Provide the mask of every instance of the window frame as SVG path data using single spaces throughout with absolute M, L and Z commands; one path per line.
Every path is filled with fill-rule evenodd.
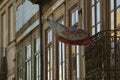
M 28 77 L 28 73 L 27 69 L 30 68 L 30 72 L 29 75 L 30 73 L 29 80 L 32 80 L 32 58 L 31 60 L 32 56 L 32 46 L 29 42 L 29 44 L 25 46 L 25 72 L 26 70 L 25 75 L 25 79 L 28 80 L 27 77 Z M 27 49 L 30 45 L 30 53 L 31 53 L 29 57 L 27 55 Z M 30 65 L 29 67 L 27 66 Z
M 23 70 L 23 64 L 22 66 L 23 61 L 23 54 L 21 50 L 18 52 L 17 53 L 17 73 L 18 71 L 17 75 L 17 79 L 19 80 L 19 76 L 21 75 L 22 80 L 23 80 L 23 74 L 22 76 Z M 20 68 L 22 72 L 20 74 L 19 72 Z M 19 61 L 19 60 L 22 60 L 21 64 Z M 20 57 L 21 57 L 21 58 L 20 59 Z M 21 79 L 20 78 L 20 80 L 21 80 Z
M 70 16 L 70 20 L 69 23 L 70 21 L 70 25 L 71 27 L 80 28 L 78 27 L 79 19 L 79 9 L 78 4 L 75 4 L 69 11 Z M 72 63 L 75 61 L 77 61 L 76 46 L 77 47 L 75 44 L 75 54 L 73 56 L 72 49 L 73 46 L 70 46 L 70 52 L 71 50 L 70 55 L 70 67 L 71 65 L 70 69 L 72 69 L 72 72 L 71 70 L 70 74 L 74 74 L 74 75 L 77 80 L 77 72 L 78 74 L 77 69 L 77 65 L 78 67 L 77 63 Z M 78 18 L 78 22 L 73 25 L 72 24 L 72 13 L 76 11 L 77 9 L 78 11 L 78 16 L 77 14 Z M 74 70 L 75 68 L 75 72 L 73 72 L 73 68 Z M 79 75 L 79 80 L 80 80 L 80 73 Z M 79 74 L 80 72 L 80 68 L 79 69 Z M 72 77 L 71 77 L 72 79 L 74 78 Z M 80 56 L 79 59 L 80 61 Z M 80 66 L 80 64 L 78 65 Z M 74 64 L 75 64 L 75 65 L 74 66 Z
M 96 33 L 100 32 L 102 28 L 101 27 L 101 0 L 96 0 L 91 0 L 91 3 L 87 3 L 90 4 L 91 16 L 90 20 L 91 18 L 91 23 L 90 21 L 91 25 L 90 29 L 91 33 L 90 31 L 91 35 L 95 35 Z M 93 11 L 94 14 L 94 19 L 93 19 L 92 15 L 93 15 L 92 13 L 94 7 L 94 13 Z M 99 8 L 98 6 L 99 10 L 99 13 L 98 12 L 97 6 L 99 3 Z M 99 15 L 100 13 L 100 17 L 98 18 L 98 13 Z M 93 20 L 94 20 L 94 24 L 93 25 Z M 93 1 L 95 2 L 93 3 L 92 1 Z M 97 21 L 99 19 L 98 23 Z
M 35 80 L 41 80 L 41 60 L 40 47 L 40 38 L 38 37 L 34 39 L 34 71 L 35 69 L 34 73 L 36 74 L 34 74 Z M 38 51 L 37 49 L 38 46 Z M 38 43 L 37 41 L 38 39 Z M 38 59 L 38 63 L 37 61 Z M 37 68 L 38 68 L 38 69 L 37 70 Z M 38 72 L 37 73 L 37 71 L 38 71 Z
M 110 0 L 109 4 L 110 4 L 109 8 L 110 8 L 109 16 L 110 16 L 110 28 L 111 30 L 116 30 L 116 29 L 119 29 L 120 30 L 120 25 L 117 24 L 117 19 L 118 17 L 117 16 L 118 16 L 117 10 L 119 10 L 120 11 L 120 2 L 119 5 L 117 5 L 117 0 L 115 0 L 112 2 L 113 4 L 111 5 L 111 2 L 112 0 Z M 116 32 L 111 32 L 111 54 L 110 54 L 111 61 L 110 62 L 111 62 L 111 65 L 113 67 L 115 66 L 115 62 L 116 60 L 115 59 L 114 49 L 115 49 L 115 47 L 117 47 L 118 50 L 118 46 L 116 46 L 116 44 L 114 43 L 115 42 L 115 39 L 118 41 L 120 40 L 120 38 L 117 38 L 117 36 L 116 36 L 116 39 L 114 34 L 116 33 L 116 35 L 118 35 L 119 33 L 117 30 Z M 113 13 L 113 16 L 112 13 Z M 112 28 L 112 27 L 114 27 Z M 113 20 L 112 20 L 113 19 Z M 113 24 L 112 23 L 113 23 Z M 117 42 L 118 43 L 118 42 Z
M 46 57 L 47 59 L 46 59 L 47 61 L 46 61 L 46 72 L 47 74 L 46 75 L 47 75 L 47 80 L 50 80 L 53 79 L 53 65 L 50 65 L 53 64 L 53 46 L 52 46 L 52 42 L 53 42 L 52 36 L 53 37 L 53 33 L 52 30 L 50 29 L 50 27 L 48 29 L 47 28 L 45 32 L 46 33 L 46 43 L 45 44 L 46 44 L 46 54 L 47 54 L 47 56 Z M 50 62 L 50 61 L 48 62 L 48 59 L 50 60 L 51 59 L 50 57 L 52 57 L 52 62 Z M 50 54 L 50 56 L 48 55 L 48 50 Z M 50 52 L 52 48 L 52 52 Z M 52 67 L 50 68 L 50 66 Z M 51 38 L 50 38 L 51 35 Z M 48 67 L 49 64 L 49 67 Z M 48 75 L 50 75 L 48 76 Z M 48 35 L 49 35 L 49 36 Z M 48 37 L 49 37 L 49 38 Z M 48 69 L 49 68 L 49 69 Z M 51 76 L 52 75 L 52 76 Z
M 58 75 L 57 73 L 58 79 L 59 80 L 65 80 L 66 76 L 65 78 L 65 55 L 66 57 L 65 50 L 66 52 L 65 47 L 66 47 L 65 43 L 61 42 L 57 40 L 56 39 L 56 44 L 57 46 L 56 47 L 57 51 L 56 49 L 57 56 L 56 54 L 57 60 L 56 64 L 57 62 L 57 68 L 58 72 L 57 70 Z M 60 43 L 62 49 L 64 44 L 64 54 L 61 55 L 61 57 L 63 60 L 62 55 L 64 55 L 64 62 L 62 59 L 60 64 L 60 58 L 59 60 L 60 56 L 59 45 Z M 59 23 L 64 25 L 65 24 L 64 17 L 62 15 L 58 20 L 57 18 L 57 22 L 59 22 Z M 60 72 L 60 65 L 61 67 L 61 75 Z M 62 50 L 61 48 L 61 52 L 62 54 Z M 62 75 L 61 77 L 59 76 Z
M 73 14 L 77 9 L 78 11 L 79 12 L 78 8 L 78 4 L 77 3 L 70 9 L 69 10 L 69 16 L 72 16 L 72 12 Z M 77 28 L 79 20 L 79 18 L 78 18 L 78 22 L 75 22 L 72 26 L 72 17 L 69 18 L 69 24 L 70 22 L 69 26 L 74 27 L 76 27 Z M 79 14 L 78 12 L 78 16 L 79 16 Z

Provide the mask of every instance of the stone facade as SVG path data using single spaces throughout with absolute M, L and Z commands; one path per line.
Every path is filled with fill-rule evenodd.
M 112 33 L 106 34 L 106 32 L 102 33 L 103 30 L 110 29 L 117 26 L 119 29 L 119 18 L 116 17 L 119 16 L 120 2 L 118 2 L 116 6 L 118 11 L 112 10 L 110 6 L 110 0 L 30 0 L 15 0 L 17 1 L 11 0 L 0 0 L 0 74 L 0 80 L 3 79 L 3 76 L 1 78 L 1 75 L 5 75 L 4 78 L 6 78 L 8 80 L 94 80 L 114 80 L 113 77 L 109 77 L 114 73 L 109 70 L 114 63 L 116 67 L 117 66 L 114 61 L 114 55 L 120 55 L 114 53 L 115 47 L 111 49 L 112 43 L 111 38 L 115 44 L 116 37 L 111 37 Z M 51 30 L 49 25 L 46 20 L 46 18 L 53 20 L 65 25 L 67 27 L 74 27 L 78 28 L 83 29 L 87 31 L 88 35 L 92 36 L 96 46 L 79 46 L 66 44 L 62 43 L 55 38 L 54 34 Z M 1 74 L 3 67 L 3 62 L 6 62 L 6 67 L 4 71 L 6 74 Z M 119 45 L 115 45 L 118 50 L 119 52 Z M 116 76 L 117 72 L 118 71 L 114 71 Z M 119 30 L 117 34 L 119 37 Z M 96 50 L 90 50 L 94 48 Z M 118 42 L 119 44 L 119 40 L 117 37 Z M 109 12 L 111 11 L 111 15 Z M 115 17 L 113 20 L 113 16 Z M 111 24 L 114 22 L 115 24 Z M 110 52 L 113 51 L 113 53 Z
M 15 61 L 14 63 L 15 57 L 15 49 L 16 51 L 15 44 L 15 18 L 14 20 L 15 16 L 14 17 L 15 13 L 14 4 L 13 0 L 1 0 L 0 3 L 0 48 L 1 52 L 0 50 L 1 57 L 0 55 L 1 60 L 3 58 L 7 59 L 7 63 L 6 67 L 4 64 L 4 67 L 1 69 L 8 68 L 5 70 L 7 70 L 5 75 L 7 78 L 7 80 L 14 80 L 15 78 Z M 5 64 L 4 62 L 1 63 Z M 5 79 L 0 79 L 3 80 Z

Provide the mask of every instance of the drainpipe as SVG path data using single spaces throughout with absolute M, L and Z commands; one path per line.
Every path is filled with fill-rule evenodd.
M 43 1 L 37 0 L 29 0 L 34 4 L 38 4 L 39 6 L 39 29 L 40 43 L 40 49 L 41 63 L 41 73 L 40 71 L 41 75 L 41 80 L 43 80 L 43 70 L 44 72 L 43 67 L 43 44 L 42 46 L 43 40 L 43 34 L 42 30 L 43 32 L 42 23 L 42 11 L 41 2 Z
M 43 80 L 43 47 L 42 42 L 43 44 L 43 38 L 42 40 L 43 36 L 43 32 L 41 31 L 43 31 L 42 24 L 42 8 L 40 4 L 40 1 L 39 3 L 39 22 L 40 22 L 39 26 L 40 38 L 40 47 L 41 59 L 41 80 Z

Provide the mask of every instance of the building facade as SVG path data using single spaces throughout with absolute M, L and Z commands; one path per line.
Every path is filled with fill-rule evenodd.
M 12 0 L 0 0 L 0 80 L 14 80 L 15 78 L 15 62 L 14 64 L 15 56 L 15 35 L 14 31 L 15 33 L 14 29 L 15 25 L 14 26 L 15 22 L 14 15 L 15 15 L 14 6 L 14 1 Z
M 25 55 L 23 61 L 25 63 L 23 66 L 23 71 L 24 75 L 21 78 L 29 80 L 28 76 L 32 75 L 30 79 L 54 80 L 85 80 L 83 79 L 90 80 L 114 80 L 119 79 L 119 64 L 118 66 L 119 60 L 119 37 L 119 26 L 120 22 L 119 17 L 120 4 L 120 0 L 60 0 L 44 1 L 30 0 L 35 4 L 39 4 L 39 17 L 40 21 L 38 34 L 40 38 L 38 43 L 40 43 L 39 56 L 40 57 L 36 57 L 36 52 L 35 52 L 37 48 L 36 45 L 37 42 L 34 42 L 34 37 L 32 36 L 29 44 L 27 47 L 30 47 L 31 51 L 31 58 L 28 59 L 31 61 L 29 66 L 31 66 L 30 68 L 26 65 L 27 63 L 26 60 Z M 94 40 L 95 46 L 76 46 L 65 44 L 61 42 L 56 40 L 53 33 L 50 28 L 50 25 L 46 22 L 46 18 L 53 20 L 65 25 L 67 27 L 74 27 L 83 29 L 88 32 L 89 35 L 92 36 L 93 40 Z M 31 69 L 29 74 L 27 72 L 27 68 Z M 24 38 L 23 40 L 23 44 L 27 44 L 25 43 L 24 42 Z M 24 52 L 26 48 L 26 47 L 24 47 Z M 34 72 L 34 74 L 30 74 L 33 72 Z M 30 41 L 26 41 L 27 43 Z M 27 55 L 27 51 L 26 49 L 26 53 Z M 31 34 L 33 34 L 32 31 Z
M 119 32 L 120 24 L 120 20 L 119 16 L 120 12 L 120 0 L 48 0 L 10 0 L 12 1 L 4 0 L 5 1 L 0 0 L 0 45 L 1 51 L 0 56 L 0 79 L 2 79 L 1 76 L 2 75 L 5 75 L 5 80 L 62 80 L 119 80 L 120 78 L 119 66 L 120 61 L 119 57 L 120 45 L 120 30 Z M 55 36 L 46 20 L 48 18 L 64 25 L 67 27 L 73 27 L 78 28 L 85 30 L 94 42 L 94 46 L 88 45 L 86 46 L 82 45 L 72 45 L 66 44 L 56 40 Z M 6 66 L 5 71 L 4 69 L 5 74 L 2 74 L 3 67 L 5 64 L 1 64 L 6 61 Z

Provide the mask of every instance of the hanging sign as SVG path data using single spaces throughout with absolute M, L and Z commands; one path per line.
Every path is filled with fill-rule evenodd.
M 85 31 L 81 29 L 77 29 L 73 27 L 65 27 L 64 25 L 60 24 L 57 22 L 47 19 L 47 21 L 50 25 L 51 28 L 55 35 L 56 39 L 67 44 L 74 45 L 86 45 L 94 43 L 93 42 L 92 40 Z

